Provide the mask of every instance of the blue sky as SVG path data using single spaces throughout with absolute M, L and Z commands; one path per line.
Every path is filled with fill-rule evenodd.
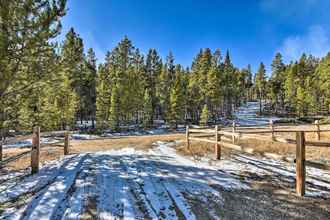
M 283 54 L 285 61 L 298 58 L 302 52 L 312 53 L 316 56 L 324 56 L 330 49 L 330 14 L 330 1 L 325 0 L 193 0 L 68 0 L 68 12 L 62 22 L 63 26 L 62 35 L 59 37 L 60 41 L 71 26 L 83 38 L 86 49 L 91 47 L 95 50 L 99 62 L 103 62 L 105 53 L 110 50 L 126 35 L 132 40 L 134 45 L 145 52 L 150 48 L 156 48 L 163 58 L 169 51 L 173 52 L 177 63 L 189 66 L 193 58 L 201 48 L 208 47 L 212 49 L 219 48 L 224 52 L 228 49 L 231 54 L 233 63 L 239 67 L 243 67 L 250 63 L 255 71 L 262 60 L 268 67 L 274 55 L 278 51 Z

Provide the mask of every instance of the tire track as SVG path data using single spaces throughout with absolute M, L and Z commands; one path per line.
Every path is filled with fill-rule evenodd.
M 98 158 L 99 164 L 97 176 L 97 184 L 99 187 L 98 196 L 98 208 L 99 219 L 150 219 L 150 217 L 142 210 L 137 198 L 133 190 L 136 186 L 133 180 L 134 177 L 129 175 L 127 171 L 128 170 L 127 165 L 123 160 L 123 156 L 103 155 Z
M 66 200 L 66 194 L 68 193 L 75 181 L 83 163 L 87 156 L 88 155 L 83 155 L 80 160 L 69 163 L 64 167 L 61 168 L 62 172 L 57 175 L 55 181 L 46 188 L 36 195 L 26 208 L 23 214 L 24 217 L 22 219 L 36 220 L 43 219 L 50 219 L 56 212 L 60 212 L 57 209 L 61 207 L 61 203 Z

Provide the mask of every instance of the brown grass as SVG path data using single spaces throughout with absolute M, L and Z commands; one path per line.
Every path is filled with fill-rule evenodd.
M 133 136 L 90 140 L 74 140 L 70 142 L 70 154 L 90 152 L 104 151 L 114 149 L 118 149 L 126 147 L 130 147 L 142 150 L 146 150 L 151 148 L 153 143 L 157 141 L 168 141 L 181 140 L 181 143 L 177 147 L 178 152 L 184 155 L 194 156 L 196 160 L 206 155 L 214 156 L 214 144 L 193 141 L 189 150 L 185 147 L 185 134 L 164 134 L 162 135 Z M 295 145 L 293 144 L 274 142 L 267 140 L 245 139 L 241 139 L 238 144 L 244 147 L 254 148 L 254 152 L 262 154 L 266 152 L 295 158 Z M 41 149 L 41 164 L 53 160 L 57 160 L 63 156 L 63 147 L 46 146 Z M 330 160 L 330 148 L 320 147 L 307 147 L 306 154 L 307 159 L 318 160 Z M 6 169 L 14 170 L 26 168 L 30 166 L 30 157 L 29 155 L 6 165 Z M 4 158 L 7 158 L 29 150 L 25 148 L 21 149 L 15 148 L 17 149 L 4 149 Z M 223 147 L 221 153 L 223 158 L 230 156 L 233 151 Z M 281 137 L 295 139 L 295 133 L 282 133 L 276 135 Z M 321 141 L 330 141 L 330 132 L 321 133 Z M 306 133 L 306 140 L 315 140 L 315 133 Z
M 87 152 L 91 152 L 104 151 L 114 149 L 118 149 L 126 147 L 130 147 L 142 150 L 146 150 L 151 148 L 153 143 L 157 141 L 165 141 L 184 140 L 184 134 L 166 134 L 164 135 L 136 136 L 124 137 L 113 138 L 93 140 L 72 140 L 70 143 L 70 154 L 82 153 Z M 41 165 L 48 161 L 57 160 L 63 156 L 63 147 L 56 147 L 50 145 L 41 147 L 40 157 Z M 15 170 L 24 169 L 29 167 L 31 162 L 30 153 L 28 155 L 10 163 L 6 165 L 6 169 L 11 170 Z M 30 149 L 24 148 L 12 148 L 10 149 L 4 149 L 4 159 L 11 157 L 29 150 Z
M 239 143 L 241 146 L 253 148 L 257 153 L 265 153 L 263 152 L 278 154 L 284 156 L 288 156 L 295 157 L 296 149 L 296 145 L 294 144 L 283 143 L 277 142 L 273 142 L 268 140 L 244 139 L 245 140 L 240 140 Z M 330 160 L 330 148 L 328 147 L 317 147 L 307 146 L 306 149 L 306 159 L 319 160 Z M 306 136 L 306 140 L 315 140 L 315 139 L 312 134 L 307 134 Z M 321 138 L 322 141 L 330 141 L 330 138 L 328 138 L 324 134 Z M 290 138 L 294 139 L 295 139 L 292 134 Z
M 89 152 L 104 151 L 114 149 L 119 149 L 125 147 L 130 147 L 142 150 L 150 149 L 153 143 L 157 141 L 166 141 L 183 140 L 185 136 L 182 134 L 166 134 L 162 135 L 137 136 L 121 137 L 108 139 L 88 140 L 81 140 L 71 141 L 70 145 L 71 145 L 73 149 L 80 153 L 83 152 Z
M 63 156 L 63 148 L 58 147 L 54 147 L 46 146 L 41 149 L 40 156 L 40 163 L 43 164 L 47 162 L 48 161 L 50 161 L 58 159 L 62 156 Z M 30 154 L 25 155 L 27 156 L 22 157 L 19 159 L 9 163 L 6 165 L 6 169 L 13 170 L 17 170 L 24 169 L 29 167 L 31 163 L 31 159 Z M 27 151 L 27 149 L 11 149 L 9 152 L 5 150 L 4 158 L 5 157 L 6 158 L 11 157 L 23 152 Z
M 265 140 L 255 139 L 251 138 L 247 139 L 241 138 L 236 144 L 241 146 L 245 148 L 252 148 L 255 153 L 259 154 L 270 153 L 279 155 L 287 157 L 295 158 L 296 146 L 295 144 L 292 144 L 276 142 L 271 141 L 271 134 L 260 135 L 265 136 Z M 178 147 L 180 153 L 198 158 L 204 155 L 210 155 L 214 154 L 214 144 L 202 142 L 192 141 L 191 144 L 191 148 L 188 150 L 182 145 Z M 315 147 L 307 146 L 306 151 L 306 159 L 313 160 L 330 160 L 330 147 Z M 276 136 L 282 138 L 295 139 L 295 133 L 277 133 Z M 330 132 L 322 132 L 321 135 L 321 141 L 326 141 L 330 142 Z M 316 141 L 316 133 L 306 133 L 306 140 L 312 141 Z M 222 157 L 229 156 L 233 151 L 227 148 L 222 148 Z M 305 126 L 306 129 L 311 129 L 311 127 Z

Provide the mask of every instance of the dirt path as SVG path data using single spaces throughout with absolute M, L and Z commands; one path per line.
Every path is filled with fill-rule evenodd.
M 0 197 L 3 218 L 8 219 L 93 219 L 97 217 L 101 219 L 197 219 L 198 215 L 192 209 L 188 198 L 197 198 L 202 201 L 209 201 L 214 204 L 221 203 L 222 199 L 218 191 L 213 188 L 208 184 L 221 185 L 227 189 L 236 188 L 242 188 L 247 187 L 228 175 L 221 174 L 217 170 L 196 166 L 193 162 L 180 157 L 171 151 L 156 149 L 148 151 L 137 151 L 131 148 L 108 152 L 82 154 L 44 167 L 38 175 L 28 177 L 18 184 L 8 183 Z M 215 212 L 206 209 L 205 213 L 211 218 L 216 218 Z M 20 202 L 23 197 L 25 202 Z
M 0 219 L 190 219 L 329 219 L 330 213 L 330 174 L 316 169 L 309 169 L 307 181 L 307 198 L 300 198 L 294 195 L 294 166 L 283 162 L 241 154 L 235 154 L 220 161 L 205 160 L 197 162 L 189 158 L 178 155 L 172 145 L 159 142 L 150 150 L 139 150 L 132 148 L 119 149 L 101 152 L 85 153 L 69 156 L 45 165 L 37 175 L 29 176 L 22 178 L 18 181 L 4 181 L 1 186 L 0 203 Z

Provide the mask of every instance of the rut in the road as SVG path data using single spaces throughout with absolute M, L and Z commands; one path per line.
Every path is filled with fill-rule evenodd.
M 239 183 L 228 175 L 219 172 L 215 169 L 210 169 L 197 166 L 192 162 L 187 164 L 187 161 L 170 153 L 151 150 L 147 152 L 136 151 L 132 149 L 124 149 L 119 151 L 80 155 L 70 160 L 63 159 L 61 166 L 53 165 L 56 169 L 51 170 L 57 177 L 48 176 L 50 183 L 27 200 L 27 204 L 16 211 L 10 210 L 4 213 L 7 219 L 21 218 L 26 219 L 118 219 L 196 219 L 195 210 L 193 210 L 194 201 L 204 201 L 201 207 L 211 214 L 207 216 L 217 219 L 212 215 L 212 204 L 219 204 L 223 201 L 218 191 L 209 185 L 221 184 L 228 188 L 238 187 Z M 27 193 L 36 187 L 37 183 L 28 187 L 25 181 L 22 186 L 22 192 Z M 30 181 L 41 179 L 37 174 Z M 20 184 L 15 189 L 20 190 Z M 42 182 L 48 182 L 44 178 Z

